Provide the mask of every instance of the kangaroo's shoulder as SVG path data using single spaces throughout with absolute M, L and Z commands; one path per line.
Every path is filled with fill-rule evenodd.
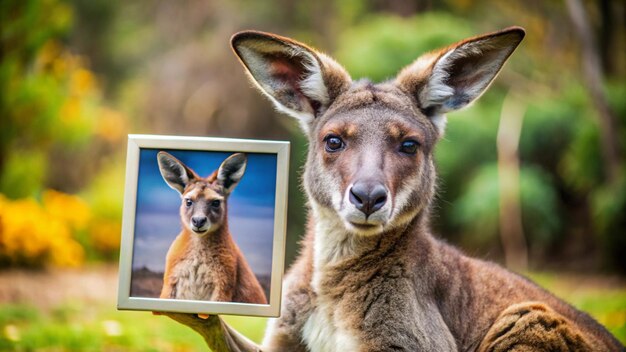
M 181 260 L 188 255 L 193 244 L 189 235 L 183 229 L 172 242 L 168 250 L 166 258 L 166 265 L 173 265 Z

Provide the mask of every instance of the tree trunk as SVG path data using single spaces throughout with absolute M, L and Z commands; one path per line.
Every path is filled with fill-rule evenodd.
M 620 172 L 621 164 L 620 149 L 618 135 L 618 121 L 616 115 L 609 105 L 605 94 L 603 90 L 603 80 L 600 56 L 592 32 L 590 25 L 583 6 L 580 0 L 566 0 L 566 4 L 569 12 L 570 17 L 580 41 L 582 50 L 583 78 L 585 82 L 593 103 L 598 114 L 599 126 L 601 135 L 600 139 L 602 154 L 604 161 L 604 172 L 608 182 L 612 184 L 617 178 Z
M 497 138 L 499 193 L 499 204 L 500 208 L 499 219 L 500 233 L 507 267 L 522 272 L 528 268 L 528 252 L 522 224 L 522 214 L 520 198 L 520 170 L 518 148 L 525 108 L 517 99 L 514 93 L 509 93 L 503 103 Z

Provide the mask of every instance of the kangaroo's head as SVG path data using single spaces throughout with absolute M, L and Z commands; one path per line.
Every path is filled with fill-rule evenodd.
M 433 197 L 436 177 L 433 162 L 434 145 L 443 134 L 446 122 L 445 114 L 468 105 L 485 91 L 524 36 L 524 29 L 513 27 L 502 31 L 468 39 L 446 48 L 423 55 L 400 72 L 394 80 L 376 84 L 365 80 L 353 81 L 345 70 L 329 57 L 291 39 L 271 34 L 253 31 L 246 31 L 235 34 L 231 41 L 233 49 L 260 90 L 268 96 L 278 109 L 296 118 L 308 137 L 309 151 L 304 173 L 304 184 L 313 210 L 317 216 L 333 220 L 352 233 L 360 235 L 374 235 L 391 228 L 406 224 L 428 207 Z
M 226 203 L 229 195 L 241 179 L 245 171 L 247 160 L 245 154 L 239 153 L 232 155 L 222 162 L 219 168 L 209 176 L 205 178 L 200 177 L 190 168 L 168 153 L 161 151 L 157 156 L 160 173 L 167 184 L 181 195 L 182 201 L 180 208 L 180 214 L 183 227 L 192 232 L 202 236 L 216 231 L 227 221 L 227 210 Z

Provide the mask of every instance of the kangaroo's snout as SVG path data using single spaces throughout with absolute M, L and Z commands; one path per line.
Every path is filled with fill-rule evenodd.
M 200 229 L 204 227 L 207 223 L 208 219 L 206 216 L 193 216 L 191 220 L 192 224 L 195 228 Z
M 352 186 L 349 193 L 349 201 L 359 210 L 364 213 L 366 217 L 370 215 L 384 206 L 387 200 L 387 189 L 381 182 L 359 181 Z

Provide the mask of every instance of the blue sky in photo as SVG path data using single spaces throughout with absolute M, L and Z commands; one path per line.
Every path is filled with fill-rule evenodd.
M 165 257 L 169 247 L 181 230 L 179 211 L 181 200 L 179 193 L 167 185 L 160 174 L 157 161 L 157 153 L 162 150 L 168 152 L 193 170 L 202 177 L 206 177 L 219 168 L 222 162 L 234 152 L 195 151 L 183 150 L 153 149 L 141 148 L 140 155 L 138 179 L 133 262 L 133 269 L 146 267 L 155 272 L 163 272 L 165 264 Z M 245 174 L 228 199 L 228 216 L 230 232 L 253 271 L 257 275 L 270 275 L 271 267 L 274 224 L 277 155 L 273 154 L 253 153 L 246 153 L 248 159 Z

